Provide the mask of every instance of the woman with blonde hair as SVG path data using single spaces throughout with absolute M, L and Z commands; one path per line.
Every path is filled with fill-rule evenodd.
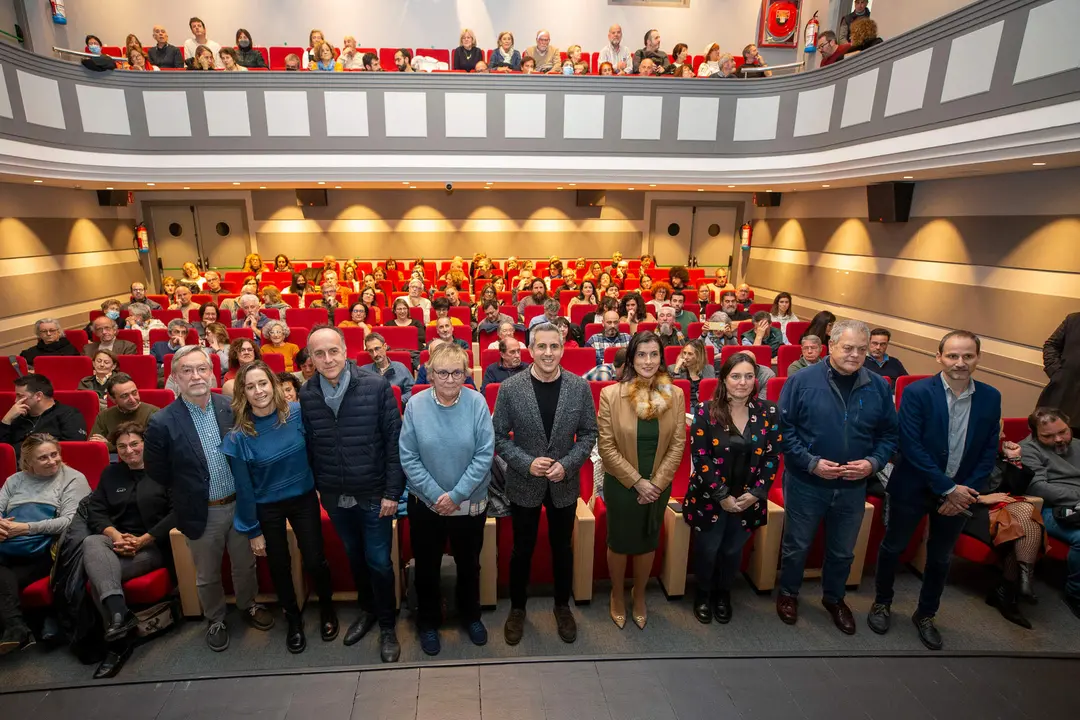
M 221 441 L 221 452 L 228 458 L 236 489 L 236 512 L 232 523 L 237 532 L 247 535 L 254 555 L 266 557 L 276 592 L 287 621 L 286 648 L 292 654 L 303 652 L 306 646 L 302 616 L 294 590 L 287 526 L 291 526 L 306 574 L 313 579 L 320 606 L 320 636 L 324 642 L 337 638 L 339 625 L 332 599 L 331 573 L 324 554 L 320 506 L 307 454 L 306 437 L 299 404 L 287 402 L 277 377 L 264 362 L 256 361 L 241 368 L 236 378 L 238 390 L 233 397 L 234 428 Z
M 716 378 L 714 367 L 707 362 L 707 353 L 705 345 L 701 339 L 697 338 L 687 343 L 681 350 L 676 362 L 671 368 L 671 375 L 673 379 L 689 381 L 691 406 L 697 405 L 699 401 L 699 390 L 701 379 Z
M 261 256 L 257 253 L 251 253 L 245 257 L 241 271 L 250 273 L 254 276 L 256 280 L 261 282 L 261 276 L 264 270 Z
M 459 46 L 453 50 L 451 69 L 472 72 L 479 61 L 483 60 L 484 51 L 477 47 L 475 35 L 471 29 L 463 28 L 459 37 Z
M 283 301 L 282 294 L 276 287 L 268 286 L 262 290 L 261 295 L 264 309 L 275 309 L 279 311 L 280 319 L 285 321 L 285 313 L 292 307 Z
M 514 37 L 511 31 L 502 31 L 497 38 L 497 45 L 490 56 L 490 71 L 495 72 L 501 72 L 520 71 L 522 57 L 520 52 L 514 48 Z
M 705 59 L 699 67 L 697 73 L 698 77 L 709 77 L 720 72 L 720 48 L 718 44 L 714 42 L 707 45 L 703 53 Z
M 215 59 L 213 50 L 205 45 L 199 45 L 196 50 L 193 58 L 189 59 L 188 69 L 195 71 L 213 71 L 215 68 Z
M 89 390 L 95 392 L 98 396 L 101 407 L 104 409 L 107 403 L 107 389 L 108 383 L 118 368 L 118 357 L 110 350 L 100 348 L 93 354 L 93 373 L 81 379 L 78 384 L 76 390 Z
M 175 301 L 174 294 L 178 286 L 177 280 L 172 276 L 164 276 L 162 280 L 162 289 L 163 293 L 166 297 L 167 301 L 166 305 L 172 305 Z

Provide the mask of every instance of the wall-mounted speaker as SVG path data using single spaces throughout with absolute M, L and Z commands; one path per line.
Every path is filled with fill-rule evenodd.
M 606 191 L 602 190 L 578 190 L 576 193 L 576 203 L 578 207 L 587 207 L 591 206 L 598 207 L 603 207 L 606 203 Z
M 912 202 L 915 183 L 909 182 L 887 182 L 867 186 L 868 221 L 872 222 L 895 223 L 908 221 Z
M 781 199 L 782 193 L 776 192 L 761 192 L 757 193 L 754 193 L 753 198 L 754 205 L 757 207 L 779 207 L 781 203 Z
M 327 190 L 323 189 L 296 189 L 296 195 L 297 205 L 311 207 L 323 207 L 328 205 L 328 197 Z
M 108 207 L 124 207 L 128 205 L 128 191 L 103 190 L 97 190 L 99 206 Z

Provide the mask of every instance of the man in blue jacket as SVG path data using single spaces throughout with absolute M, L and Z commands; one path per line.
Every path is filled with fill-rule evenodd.
M 967 330 L 954 330 L 942 337 L 936 358 L 944 370 L 936 375 L 911 383 L 903 392 L 899 420 L 900 458 L 888 482 L 887 531 L 881 546 L 876 569 L 876 598 L 868 616 L 868 626 L 879 635 L 887 632 L 890 626 L 894 579 L 898 561 L 923 517 L 929 515 L 927 554 L 918 606 L 912 618 L 922 642 L 930 650 L 940 650 L 943 642 L 934 622 L 948 573 L 952 550 L 970 514 L 967 507 L 977 501 L 995 465 L 1000 429 L 1001 397 L 996 388 L 971 379 L 980 361 L 980 338 Z
M 825 558 L 822 573 L 823 604 L 838 628 L 847 635 L 855 634 L 854 617 L 844 601 L 846 585 L 864 513 L 867 477 L 883 468 L 897 448 L 897 416 L 887 382 L 862 367 L 869 347 L 869 329 L 862 321 L 846 320 L 835 323 L 830 336 L 829 359 L 806 368 L 786 381 L 780 400 L 782 443 L 785 465 L 784 483 L 785 521 L 777 612 L 783 622 L 794 625 L 798 618 L 798 600 L 807 554 L 821 523 L 825 520 Z
M 361 614 L 345 633 L 344 645 L 357 644 L 378 622 L 380 629 L 380 652 L 383 662 L 396 662 L 401 654 L 396 632 L 396 582 L 391 559 L 392 524 L 406 481 L 399 457 L 400 414 L 391 384 L 379 374 L 364 372 L 348 360 L 344 335 L 336 326 L 318 326 L 309 334 L 307 346 L 317 371 L 301 388 L 300 401 L 306 434 L 309 459 L 322 504 L 345 547 L 356 586 Z

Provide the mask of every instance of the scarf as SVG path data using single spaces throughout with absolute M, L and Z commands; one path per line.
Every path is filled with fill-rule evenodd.
M 513 46 L 507 51 L 504 52 L 500 46 L 495 49 L 493 54 L 494 56 L 493 60 L 499 60 L 506 64 L 510 64 L 515 50 Z
M 630 394 L 633 400 L 636 414 L 639 419 L 648 420 L 657 418 L 670 407 L 673 385 L 670 377 L 666 374 L 659 374 L 652 380 L 637 378 L 632 381 Z
M 323 392 L 325 402 L 331 409 L 336 417 L 337 416 L 345 394 L 348 389 L 351 382 L 351 373 L 348 364 L 343 370 L 336 387 L 322 375 L 319 376 L 320 382 L 320 386 Z

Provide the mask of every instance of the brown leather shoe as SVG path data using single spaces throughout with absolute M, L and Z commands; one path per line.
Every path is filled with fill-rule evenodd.
M 856 627 L 853 615 L 850 609 L 843 600 L 835 604 L 826 602 L 823 599 L 822 604 L 829 613 L 838 629 L 846 635 L 854 635 L 856 632 Z
M 511 609 L 510 613 L 504 626 L 504 638 L 506 643 L 511 646 L 516 645 L 521 641 L 523 635 L 526 613 L 524 609 Z
M 571 643 L 575 642 L 577 635 L 576 621 L 568 606 L 555 606 L 553 611 L 556 622 L 558 634 L 561 640 L 567 643 Z
M 780 594 L 778 594 L 776 604 L 777 614 L 784 623 L 788 625 L 795 625 L 798 619 L 798 601 L 797 597 Z

